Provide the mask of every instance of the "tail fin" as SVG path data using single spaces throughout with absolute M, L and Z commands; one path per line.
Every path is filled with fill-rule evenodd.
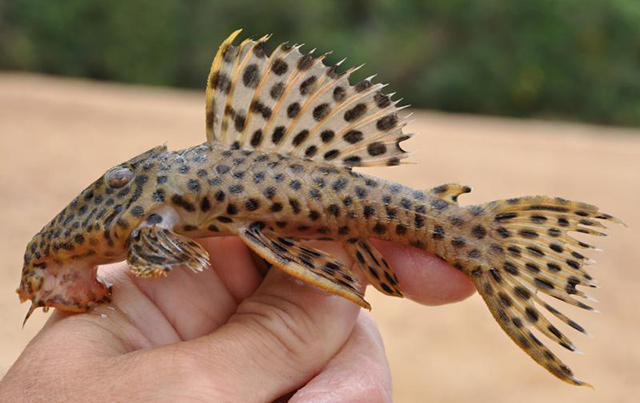
M 599 236 L 606 236 L 599 229 L 606 228 L 599 220 L 610 221 L 624 225 L 621 221 L 607 214 L 598 212 L 598 208 L 588 204 L 573 202 L 558 198 L 536 196 L 496 201 L 483 205 L 466 207 L 475 217 L 477 233 L 491 240 L 483 254 L 484 258 L 475 259 L 469 275 L 494 317 L 511 339 L 537 362 L 563 381 L 576 385 L 590 385 L 575 378 L 571 369 L 562 362 L 532 333 L 533 328 L 572 352 L 577 350 L 570 340 L 545 318 L 538 308 L 542 306 L 554 316 L 571 327 L 583 333 L 587 333 L 584 328 L 561 313 L 539 297 L 538 292 L 546 294 L 572 305 L 588 310 L 595 310 L 590 306 L 572 296 L 577 296 L 587 300 L 593 300 L 576 286 L 596 287 L 593 279 L 586 270 L 586 266 L 594 262 L 575 250 L 595 248 L 568 235 L 572 231 Z

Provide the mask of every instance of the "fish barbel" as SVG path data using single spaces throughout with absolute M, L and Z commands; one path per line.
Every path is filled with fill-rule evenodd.
M 593 262 L 577 250 L 594 248 L 568 235 L 573 232 L 602 236 L 603 221 L 622 222 L 588 204 L 543 196 L 522 197 L 460 207 L 458 197 L 472 188 L 454 183 L 419 190 L 354 171 L 354 167 L 399 165 L 407 155 L 399 144 L 411 136 L 403 132 L 407 117 L 399 114 L 403 108 L 368 77 L 352 87 L 348 80 L 355 67 L 340 73 L 337 66 L 326 66 L 319 57 L 301 53 L 300 46 L 279 45 L 270 56 L 264 51 L 268 35 L 258 40 L 245 39 L 239 46 L 232 45 L 240 30 L 224 41 L 213 61 L 206 92 L 206 142 L 182 151 L 169 151 L 166 146 L 157 147 L 112 168 L 80 194 L 34 237 L 27 247 L 18 295 L 22 301 L 33 301 L 27 317 L 38 307 L 84 312 L 111 299 L 111 289 L 97 277 L 97 265 L 126 260 L 136 276 L 155 278 L 169 275 L 179 265 L 199 272 L 209 266 L 209 255 L 193 238 L 227 235 L 239 236 L 255 254 L 295 277 L 368 308 L 358 279 L 363 278 L 385 295 L 404 296 L 393 269 L 368 238 L 376 238 L 416 247 L 438 256 L 469 277 L 501 327 L 520 348 L 555 376 L 574 385 L 585 385 L 532 333 L 532 329 L 574 352 L 576 346 L 544 316 L 541 307 L 572 328 L 584 333 L 585 329 L 540 298 L 542 293 L 583 309 L 594 310 L 580 299 L 590 299 L 578 286 L 596 287 L 585 266 Z M 304 243 L 310 239 L 341 241 L 355 264 L 353 270 L 331 256 Z

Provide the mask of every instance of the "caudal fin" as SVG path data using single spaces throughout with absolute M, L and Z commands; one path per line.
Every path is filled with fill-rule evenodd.
M 470 270 L 470 276 L 494 317 L 503 329 L 527 354 L 561 380 L 572 384 L 591 386 L 575 378 L 572 370 L 559 359 L 532 333 L 534 329 L 569 350 L 576 351 L 576 347 L 559 329 L 549 322 L 539 308 L 543 307 L 562 322 L 583 333 L 587 333 L 585 329 L 540 298 L 539 292 L 551 296 L 564 302 L 588 310 L 595 310 L 581 300 L 593 300 L 577 286 L 596 287 L 593 279 L 586 270 L 586 266 L 595 263 L 577 250 L 595 248 L 570 236 L 569 231 L 599 236 L 607 235 L 600 230 L 606 227 L 598 220 L 603 220 L 623 224 L 620 220 L 598 211 L 598 207 L 557 198 L 535 196 L 498 201 L 466 208 L 475 216 L 479 227 L 487 229 L 480 232 L 491 242 L 486 244 L 484 258 L 473 261 L 474 265 Z

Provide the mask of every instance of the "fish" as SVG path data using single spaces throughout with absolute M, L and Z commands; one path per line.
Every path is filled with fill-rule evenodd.
M 21 302 L 32 301 L 25 323 L 37 307 L 83 313 L 112 299 L 112 288 L 97 276 L 98 265 L 126 260 L 132 273 L 141 278 L 163 278 L 180 266 L 199 272 L 209 267 L 209 255 L 194 239 L 206 237 L 238 236 L 257 257 L 295 277 L 370 310 L 363 291 L 367 283 L 388 296 L 404 297 L 394 269 L 369 239 L 379 239 L 419 248 L 449 263 L 471 280 L 500 327 L 526 354 L 556 377 L 573 385 L 586 385 L 533 332 L 537 332 L 570 351 L 578 351 L 570 339 L 547 319 L 545 312 L 582 334 L 588 331 L 544 300 L 542 294 L 590 311 L 595 309 L 586 303 L 590 298 L 580 287 L 597 287 L 587 268 L 595 262 L 580 252 L 595 247 L 571 236 L 573 232 L 604 237 L 604 222 L 624 223 L 592 205 L 556 197 L 540 196 L 518 197 L 474 205 L 459 205 L 458 197 L 471 191 L 471 187 L 452 182 L 426 189 L 416 189 L 359 172 L 355 168 L 400 165 L 409 154 L 400 145 L 413 135 L 404 132 L 408 120 L 399 101 L 371 76 L 352 85 L 348 79 L 359 67 L 340 70 L 343 61 L 329 67 L 323 61 L 328 54 L 301 53 L 301 45 L 280 44 L 270 55 L 265 51 L 269 35 L 256 40 L 249 38 L 234 46 L 239 29 L 224 40 L 213 60 L 206 87 L 205 142 L 183 150 L 171 151 L 165 146 L 158 146 L 110 169 L 79 194 L 28 243 L 18 292 Z M 316 239 L 341 242 L 354 264 L 350 267 L 305 241 Z

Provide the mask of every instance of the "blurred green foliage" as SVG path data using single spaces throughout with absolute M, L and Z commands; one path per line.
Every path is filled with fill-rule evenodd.
M 220 42 L 237 27 L 245 28 L 244 35 L 260 36 L 272 31 L 276 43 L 288 40 L 308 43 L 322 51 L 335 50 L 329 60 L 334 62 L 347 55 L 352 63 L 367 62 L 357 78 L 375 73 L 414 106 L 448 111 L 557 118 L 621 125 L 640 125 L 640 0 L 319 0 L 306 2 L 291 0 L 248 1 L 164 0 L 12 0 L 0 3 L 0 69 L 16 69 L 146 84 L 203 88 L 210 62 Z

